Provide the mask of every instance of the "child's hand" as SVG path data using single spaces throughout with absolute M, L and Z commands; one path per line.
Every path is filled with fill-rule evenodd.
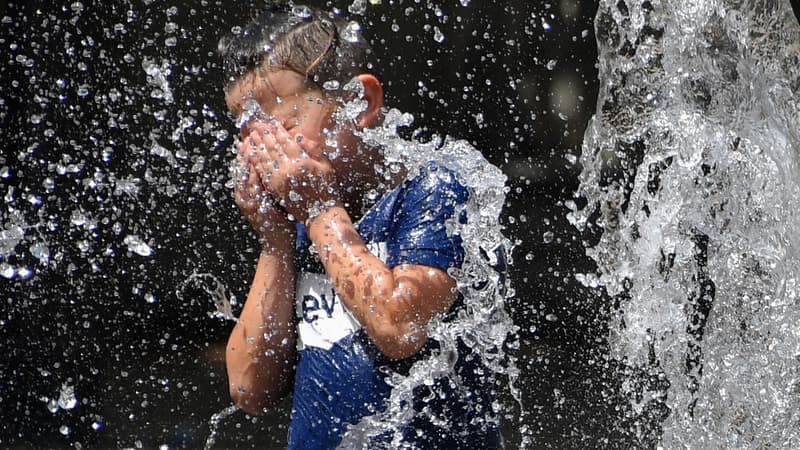
M 235 202 L 244 216 L 250 223 L 258 235 L 260 241 L 265 245 L 274 242 L 293 240 L 294 227 L 288 219 L 285 212 L 274 205 L 274 200 L 264 190 L 257 172 L 248 161 L 248 152 L 252 152 L 252 144 L 243 141 L 239 146 L 239 152 L 232 168 L 232 175 L 235 181 L 234 192 Z
M 258 174 L 267 192 L 276 199 L 287 212 L 303 223 L 311 216 L 315 216 L 322 210 L 339 202 L 339 193 L 335 186 L 333 169 L 328 159 L 323 157 L 313 158 L 306 149 L 311 150 L 309 142 L 303 140 L 301 136 L 294 137 L 278 123 L 274 122 L 267 123 L 259 122 L 254 124 L 255 131 L 249 136 L 254 147 L 253 151 L 248 153 L 250 162 Z

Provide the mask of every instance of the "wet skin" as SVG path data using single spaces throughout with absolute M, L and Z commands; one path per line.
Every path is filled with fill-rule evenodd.
M 331 118 L 338 104 L 306 81 L 302 75 L 287 70 L 246 74 L 226 92 L 226 102 L 231 113 L 238 117 L 245 109 L 248 100 L 255 100 L 268 115 L 243 123 L 237 157 L 241 169 L 235 188 L 235 201 L 260 237 L 263 249 L 242 314 L 229 339 L 226 356 L 231 396 L 244 410 L 256 414 L 280 400 L 291 388 L 296 350 L 296 339 L 293 320 L 295 271 L 293 264 L 294 227 L 286 214 L 304 223 L 326 271 L 341 299 L 382 353 L 391 358 L 401 359 L 415 355 L 427 340 L 425 326 L 434 315 L 447 312 L 455 297 L 455 283 L 443 269 L 409 264 L 390 268 L 368 250 L 353 225 L 353 217 L 359 217 L 369 189 L 386 189 L 385 181 L 373 168 L 381 162 L 378 152 L 363 145 L 353 134 L 352 127 L 373 127 L 380 121 L 383 102 L 381 84 L 371 75 L 360 76 L 368 106 L 353 123 L 337 128 Z M 336 149 L 325 147 L 326 130 L 335 130 Z

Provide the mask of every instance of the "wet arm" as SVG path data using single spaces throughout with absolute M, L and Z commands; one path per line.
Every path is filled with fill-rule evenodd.
M 346 210 L 338 205 L 328 209 L 309 221 L 308 230 L 327 272 L 342 300 L 362 325 L 378 348 L 390 358 L 400 359 L 412 356 L 423 346 L 427 338 L 425 327 L 427 323 L 435 314 L 447 312 L 455 297 L 455 282 L 442 269 L 421 265 L 400 265 L 391 269 L 368 250 L 358 234 Z
M 293 305 L 295 276 L 293 264 L 293 251 L 291 242 L 273 244 L 273 249 L 262 251 L 248 296 L 238 322 L 230 335 L 226 350 L 226 361 L 231 395 L 237 405 L 247 412 L 253 414 L 261 414 L 264 410 L 280 401 L 288 392 L 292 384 L 296 352 L 296 336 Z

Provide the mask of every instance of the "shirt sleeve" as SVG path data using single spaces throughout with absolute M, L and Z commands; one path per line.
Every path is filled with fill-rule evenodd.
M 466 220 L 466 213 L 458 207 L 464 204 L 468 197 L 468 190 L 458 182 L 453 172 L 433 164 L 421 168 L 419 174 L 407 182 L 398 202 L 394 218 L 395 222 L 387 242 L 388 257 L 386 264 L 392 267 L 402 264 L 415 264 L 431 266 L 446 270 L 451 267 L 459 267 L 464 259 L 461 237 L 456 234 L 449 235 L 446 223 L 459 214 L 458 220 L 463 224 Z

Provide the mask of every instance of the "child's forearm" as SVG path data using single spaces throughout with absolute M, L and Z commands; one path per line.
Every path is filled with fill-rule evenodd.
M 358 234 L 349 216 L 344 208 L 338 206 L 327 209 L 309 222 L 309 236 L 315 245 L 328 275 L 332 280 L 341 299 L 365 329 L 376 345 L 387 356 L 398 359 L 412 356 L 421 348 L 427 338 L 424 327 L 434 314 L 446 312 L 454 298 L 454 282 L 443 270 L 420 265 L 402 265 L 391 269 L 381 260 L 370 252 Z
M 281 248 L 274 247 L 261 253 L 248 296 L 238 322 L 230 336 L 226 351 L 226 361 L 231 395 L 237 405 L 247 412 L 254 414 L 263 413 L 264 408 L 274 405 L 286 395 L 292 382 L 296 350 L 296 334 L 294 322 L 294 297 L 295 277 L 292 248 L 290 243 Z

